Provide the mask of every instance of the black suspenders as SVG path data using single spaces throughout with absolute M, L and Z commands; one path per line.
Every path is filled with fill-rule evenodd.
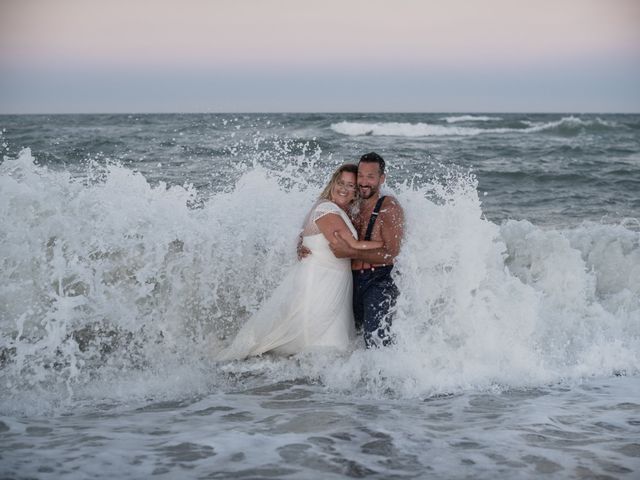
M 370 241 L 373 228 L 383 202 L 386 196 L 381 196 L 378 200 L 371 215 L 369 222 L 364 239 L 366 241 Z

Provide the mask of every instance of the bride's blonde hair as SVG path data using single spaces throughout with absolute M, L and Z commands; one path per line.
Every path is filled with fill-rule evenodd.
M 318 199 L 324 199 L 331 200 L 331 191 L 334 186 L 340 177 L 342 173 L 347 172 L 355 174 L 357 179 L 357 174 L 358 168 L 356 164 L 346 163 L 337 168 L 333 174 L 329 182 L 320 195 Z M 358 197 L 358 192 L 357 187 L 355 191 L 356 195 L 356 200 Z

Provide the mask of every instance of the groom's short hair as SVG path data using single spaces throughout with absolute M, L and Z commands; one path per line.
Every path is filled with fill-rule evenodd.
M 378 154 L 374 152 L 370 152 L 365 154 L 360 157 L 359 163 L 363 162 L 368 163 L 377 163 L 379 168 L 380 175 L 383 175 L 385 172 L 385 162 L 383 158 Z

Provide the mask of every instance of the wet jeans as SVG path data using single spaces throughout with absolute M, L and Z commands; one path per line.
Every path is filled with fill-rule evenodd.
M 353 270 L 353 306 L 356 330 L 362 330 L 367 348 L 389 345 L 393 341 L 390 329 L 392 321 L 392 310 L 395 304 L 399 292 L 391 276 L 393 265 L 362 270 Z

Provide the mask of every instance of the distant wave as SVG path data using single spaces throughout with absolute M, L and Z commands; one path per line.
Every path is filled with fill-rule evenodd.
M 618 124 L 614 122 L 610 122 L 597 118 L 590 120 L 584 120 L 574 116 L 570 116 L 568 117 L 564 117 L 557 121 L 543 123 L 524 121 L 524 123 L 530 126 L 524 130 L 527 131 L 533 132 L 546 131 L 556 131 L 560 133 L 572 133 L 584 130 L 595 131 L 612 129 L 618 127 Z
M 446 136 L 471 136 L 483 134 L 496 134 L 517 132 L 522 133 L 531 133 L 547 131 L 553 132 L 563 135 L 573 135 L 585 131 L 599 131 L 617 128 L 620 127 L 614 122 L 608 122 L 598 118 L 591 120 L 584 120 L 574 116 L 568 116 L 556 121 L 548 122 L 537 122 L 523 121 L 523 128 L 504 127 L 500 128 L 484 128 L 442 125 L 423 123 L 381 122 L 377 123 L 357 122 L 351 122 L 345 121 L 333 124 L 329 127 L 335 132 L 349 136 L 387 136 L 410 137 Z M 491 117 L 473 117 L 477 119 Z M 461 119 L 465 117 L 448 117 Z M 497 116 L 491 119 L 497 121 Z
M 467 115 L 463 115 L 461 116 L 455 116 L 445 117 L 441 118 L 448 123 L 467 122 L 477 121 L 479 122 L 494 121 L 498 121 L 503 119 L 500 117 L 481 116 Z
M 422 123 L 403 123 L 395 122 L 373 123 L 349 122 L 344 121 L 330 125 L 331 129 L 339 133 L 350 136 L 365 136 L 369 135 L 378 136 L 423 137 L 428 136 L 448 136 L 452 135 L 459 136 L 477 135 L 484 131 L 478 128 L 462 127 L 455 127 Z

